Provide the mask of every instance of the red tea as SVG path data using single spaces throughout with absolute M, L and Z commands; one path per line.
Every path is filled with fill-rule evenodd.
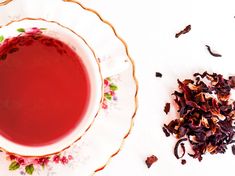
M 20 35 L 14 38 L 6 39 L 0 48 L 0 135 L 18 144 L 30 146 L 40 146 L 53 143 L 67 135 L 75 128 L 82 119 L 88 105 L 90 93 L 89 80 L 86 69 L 78 55 L 68 46 L 64 43 L 56 39 L 40 34 L 31 34 L 27 35 Z

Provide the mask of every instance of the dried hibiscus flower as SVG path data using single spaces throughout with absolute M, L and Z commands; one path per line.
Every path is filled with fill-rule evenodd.
M 185 154 L 185 148 L 184 143 L 181 142 L 186 141 L 187 141 L 187 138 L 185 138 L 178 140 L 178 141 L 175 146 L 174 150 L 174 154 L 177 159 L 178 159 L 182 158 Z M 178 149 L 179 145 L 180 145 L 183 152 L 181 155 L 182 156 L 179 156 L 178 151 Z
M 183 34 L 185 34 L 189 32 L 190 30 L 191 32 L 191 25 L 187 25 L 184 29 L 179 32 L 175 34 L 175 38 L 177 38 Z
M 170 134 L 167 129 L 168 128 L 162 127 L 163 132 L 164 132 L 167 138 L 168 136 L 169 138 Z
M 204 45 L 206 46 L 208 51 L 212 56 L 217 57 L 222 57 L 222 55 L 218 53 L 216 53 L 212 51 L 210 46 L 208 45 Z
M 154 163 L 159 159 L 154 155 L 153 155 L 149 157 L 148 156 L 145 162 L 148 168 L 150 168 L 151 167 L 153 163 Z
M 177 159 L 182 158 L 185 152 L 185 148 L 182 142 L 187 140 L 190 144 L 191 148 L 194 153 L 188 155 L 201 161 L 203 155 L 207 152 L 211 154 L 225 153 L 228 145 L 234 143 L 233 137 L 234 137 L 235 128 L 233 123 L 235 118 L 235 102 L 230 97 L 230 92 L 232 88 L 235 88 L 235 77 L 233 76 L 226 79 L 220 74 L 215 73 L 211 74 L 204 72 L 203 74 L 197 73 L 194 74 L 195 80 L 187 79 L 183 81 L 178 80 L 179 91 L 175 91 L 172 95 L 176 96 L 174 100 L 177 106 L 178 118 L 174 119 L 168 125 L 164 124 L 165 131 L 173 135 L 179 140 L 176 144 L 174 152 Z M 179 156 L 178 151 L 180 145 L 184 153 Z
M 158 72 L 157 73 L 156 71 L 155 76 L 161 78 L 162 77 L 162 73 Z
M 166 103 L 164 109 L 164 111 L 167 115 L 170 110 L 170 103 Z
M 185 165 L 186 164 L 186 160 L 184 159 L 182 159 L 181 162 L 182 165 Z

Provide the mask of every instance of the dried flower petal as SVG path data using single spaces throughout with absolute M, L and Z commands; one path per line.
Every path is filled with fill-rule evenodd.
M 167 137 L 171 136 L 170 135 L 170 134 L 166 128 L 164 126 L 162 129 L 166 136 Z
M 170 110 L 170 103 L 166 103 L 164 109 L 164 111 L 167 115 Z
M 154 163 L 159 159 L 154 155 L 153 155 L 149 157 L 148 156 L 145 162 L 148 168 L 150 168 L 151 167 L 153 163 Z
M 212 56 L 217 57 L 222 57 L 222 55 L 214 52 L 212 51 L 210 46 L 208 45 L 204 45 L 206 46 L 208 51 Z
M 155 75 L 156 77 L 160 77 L 161 79 L 162 75 L 160 72 L 156 72 Z
M 181 147 L 183 151 L 183 152 L 180 157 L 178 153 L 178 148 L 180 144 L 182 144 L 183 141 L 187 141 L 187 138 L 185 138 L 178 140 L 178 141 L 175 146 L 174 150 L 174 154 L 177 159 L 178 159 L 182 158 L 185 154 L 185 149 L 184 145 L 181 145 Z
M 181 162 L 182 165 L 185 165 L 186 164 L 186 160 L 184 159 L 182 159 Z
M 185 34 L 189 32 L 190 30 L 191 32 L 191 25 L 186 26 L 183 30 L 182 30 L 179 32 L 175 34 L 175 38 L 177 38 L 183 34 Z

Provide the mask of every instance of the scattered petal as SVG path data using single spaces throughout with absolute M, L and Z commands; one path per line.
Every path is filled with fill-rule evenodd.
M 177 38 L 183 34 L 185 34 L 191 31 L 191 25 L 186 26 L 183 30 L 182 30 L 179 32 L 175 34 L 175 38 Z
M 222 57 L 222 55 L 214 52 L 212 51 L 210 46 L 208 45 L 204 45 L 206 46 L 208 51 L 212 56 L 217 57 Z
M 167 115 L 169 113 L 170 109 L 170 103 L 166 103 L 164 109 L 164 111 Z
M 166 128 L 164 127 L 162 127 L 162 129 L 163 131 L 167 138 L 168 136 L 169 138 L 170 134 Z
M 162 77 L 162 73 L 158 72 L 157 73 L 156 71 L 155 76 L 161 78 Z
M 154 163 L 159 159 L 154 155 L 153 155 L 149 157 L 148 156 L 145 162 L 148 168 L 150 168 L 151 167 L 153 163 Z
M 182 165 L 185 165 L 186 164 L 186 160 L 184 159 L 182 159 L 181 162 Z

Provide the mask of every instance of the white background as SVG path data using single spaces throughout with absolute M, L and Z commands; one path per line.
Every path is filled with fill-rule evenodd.
M 164 106 L 166 102 L 172 102 L 171 94 L 177 86 L 176 79 L 189 78 L 195 72 L 207 71 L 211 72 L 213 71 L 222 73 L 226 76 L 235 74 L 235 0 L 77 0 L 87 7 L 94 9 L 105 19 L 112 23 L 118 34 L 128 43 L 130 55 L 135 62 L 136 68 L 136 74 L 139 84 L 139 106 L 135 121 L 134 127 L 124 146 L 119 154 L 111 160 L 110 164 L 102 171 L 96 174 L 99 176 L 167 176 L 174 175 L 178 176 L 221 175 L 234 175 L 234 166 L 235 156 L 231 155 L 230 145 L 225 155 L 206 155 L 201 163 L 188 157 L 186 165 L 181 165 L 179 160 L 174 157 L 173 152 L 175 141 L 173 137 L 166 138 L 161 129 L 163 123 L 176 116 L 172 108 L 170 113 L 167 117 L 163 111 Z M 145 166 L 145 158 L 153 154 L 158 157 L 158 161 L 149 169 Z M 215 58 L 209 55 L 205 47 L 206 44 L 210 45 L 215 50 L 222 54 L 223 58 Z M 188 34 L 183 35 L 176 39 L 175 34 L 189 24 L 192 24 L 192 29 Z M 161 72 L 164 78 L 155 78 L 155 72 Z
M 231 0 L 195 0 L 103 0 L 79 0 L 86 6 L 95 9 L 105 19 L 112 23 L 120 36 L 128 43 L 130 54 L 136 63 L 137 78 L 139 82 L 139 108 L 133 130 L 120 153 L 111 162 L 104 171 L 96 174 L 100 176 L 119 176 L 123 175 L 136 176 L 167 176 L 171 175 L 190 176 L 201 174 L 202 175 L 208 174 L 213 175 L 226 174 L 233 174 L 233 163 L 235 158 L 231 153 L 230 147 L 226 154 L 214 156 L 206 155 L 201 163 L 195 160 L 188 159 L 186 165 L 182 166 L 178 160 L 173 156 L 173 147 L 175 142 L 173 138 L 165 138 L 161 130 L 161 127 L 166 117 L 163 112 L 164 103 L 171 100 L 170 93 L 176 86 L 175 81 L 178 77 L 181 78 L 192 75 L 193 72 L 202 70 L 217 71 L 227 74 L 234 74 L 235 56 L 235 2 Z M 160 159 L 149 170 L 144 163 L 147 156 L 154 154 Z M 174 38 L 175 33 L 182 29 L 188 24 L 192 24 L 192 31 L 189 33 L 177 39 Z M 209 55 L 204 45 L 208 44 L 214 49 L 222 54 L 223 58 L 215 58 Z M 161 79 L 155 77 L 155 71 L 163 72 L 163 78 Z

